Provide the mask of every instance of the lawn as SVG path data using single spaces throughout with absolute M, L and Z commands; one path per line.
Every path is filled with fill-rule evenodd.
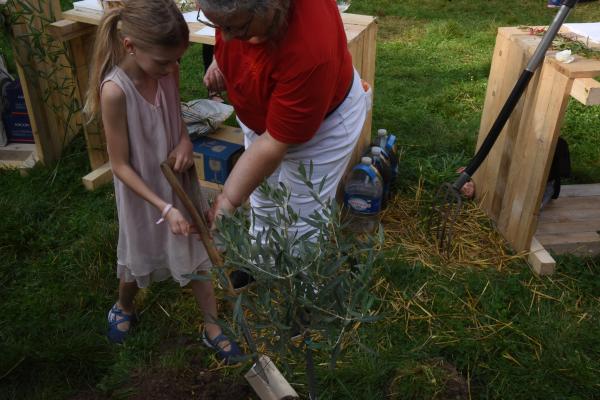
M 199 342 L 200 315 L 191 296 L 171 283 L 161 283 L 142 293 L 137 305 L 144 319 L 125 346 L 113 346 L 104 338 L 106 312 L 115 300 L 117 285 L 115 274 L 117 225 L 112 185 L 93 192 L 85 191 L 79 179 L 90 170 L 82 137 L 72 142 L 58 163 L 34 170 L 26 178 L 13 171 L 0 171 L 0 207 L 3 212 L 0 235 L 0 399 L 64 399 L 147 398 L 153 389 L 155 398 L 179 385 L 199 384 L 197 370 L 208 370 L 215 365 L 211 354 Z M 318 367 L 322 399 L 447 399 L 451 398 L 488 399 L 600 399 L 600 258 L 557 257 L 558 271 L 553 277 L 537 278 L 520 259 L 503 268 L 449 268 L 441 263 L 433 267 L 409 262 L 400 248 L 387 252 L 377 280 L 385 280 L 387 289 L 381 303 L 383 320 L 361 328 L 358 342 L 346 349 L 336 370 Z M 546 8 L 546 0 L 354 0 L 349 12 L 379 16 L 373 129 L 384 127 L 398 135 L 404 156 L 398 194 L 410 198 L 420 177 L 429 192 L 472 156 L 479 125 L 496 31 L 501 26 L 549 24 L 555 12 Z M 600 182 L 600 108 L 571 103 L 561 132 L 571 145 L 574 183 Z M 201 47 L 193 45 L 182 61 L 182 96 L 185 100 L 206 95 L 201 85 Z M 600 1 L 582 4 L 568 19 L 572 22 L 600 21 Z M 221 387 L 242 385 L 246 366 L 218 370 Z M 300 363 L 289 379 L 306 396 L 304 369 Z M 205 392 L 197 398 L 210 398 Z

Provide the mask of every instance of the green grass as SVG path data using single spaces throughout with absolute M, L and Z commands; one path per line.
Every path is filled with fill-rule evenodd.
M 210 354 L 198 346 L 178 346 L 181 337 L 197 338 L 197 326 L 202 320 L 191 296 L 169 282 L 155 285 L 141 296 L 139 307 L 144 310 L 142 324 L 126 346 L 110 346 L 104 337 L 106 312 L 116 297 L 115 256 L 117 225 L 112 186 L 91 193 L 84 190 L 79 179 L 89 170 L 82 138 L 71 144 L 59 164 L 33 170 L 27 178 L 10 171 L 0 171 L 0 305 L 0 399 L 60 399 L 91 390 L 126 397 L 127 383 L 136 372 L 150 368 L 187 369 L 191 359 L 201 358 L 204 367 L 209 365 Z M 596 258 L 558 257 L 559 273 L 551 278 L 534 278 L 524 263 L 518 261 L 504 271 L 463 269 L 450 278 L 441 265 L 437 270 L 408 264 L 401 257 L 390 256 L 382 274 L 396 292 L 384 301 L 385 320 L 362 329 L 358 345 L 347 348 L 337 370 L 318 369 L 323 399 L 411 399 L 432 398 L 443 389 L 443 373 L 430 367 L 432 359 L 441 358 L 454 365 L 469 386 L 471 398 L 516 399 L 600 399 L 600 261 Z M 400 189 L 407 194 L 422 174 L 429 187 L 449 176 L 472 155 L 483 104 L 496 29 L 501 26 L 546 24 L 555 13 L 545 8 L 545 0 L 354 0 L 350 12 L 379 15 L 374 129 L 384 126 L 398 135 L 405 154 Z M 571 146 L 575 182 L 600 182 L 600 108 L 570 103 L 562 132 Z M 182 99 L 204 96 L 200 46 L 192 46 L 182 62 Z M 600 2 L 582 4 L 569 20 L 575 22 L 600 20 Z M 303 382 L 302 367 L 298 367 L 292 382 Z M 403 305 L 393 314 L 391 302 Z M 225 371 L 226 375 L 244 371 L 233 369 Z

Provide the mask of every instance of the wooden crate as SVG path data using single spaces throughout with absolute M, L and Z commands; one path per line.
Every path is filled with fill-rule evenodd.
M 49 163 L 59 158 L 66 144 L 80 131 L 82 123 L 79 107 L 73 100 L 77 100 L 72 77 L 69 52 L 60 41 L 54 40 L 49 32 L 50 22 L 61 18 L 60 4 L 59 0 L 48 0 L 25 10 L 20 2 L 10 2 L 7 6 L 7 11 L 11 17 L 12 36 L 11 41 L 19 78 L 23 91 L 35 142 L 35 149 L 29 153 L 26 163 L 18 166 L 23 167 L 31 167 L 36 162 Z M 10 164 L 10 149 L 0 153 L 0 165 Z M 31 51 L 40 45 L 45 52 Z
M 76 64 L 76 80 L 78 87 L 77 93 L 82 97 L 87 89 L 87 77 L 90 58 L 90 46 L 85 44 L 93 43 L 93 33 L 101 18 L 101 14 L 73 10 L 69 10 L 62 13 L 64 20 L 57 21 L 50 26 L 55 37 L 68 43 Z M 343 13 L 342 17 L 347 37 L 349 50 L 352 55 L 353 63 L 360 75 L 374 90 L 376 49 L 377 23 L 375 17 L 369 16 Z M 101 127 L 97 124 L 83 126 L 85 134 L 92 172 L 84 177 L 83 181 L 86 187 L 92 190 L 110 179 L 108 161 L 104 136 Z M 353 154 L 350 165 L 356 164 L 371 142 L 371 113 L 369 113 L 361 134 L 360 140 Z M 214 44 L 214 37 L 205 36 L 196 34 L 204 25 L 198 22 L 188 23 L 190 31 L 190 41 L 194 43 Z M 213 190 L 220 190 L 217 186 Z
M 532 241 L 540 216 L 540 205 L 564 115 L 571 96 L 586 105 L 600 104 L 600 85 L 592 78 L 600 75 L 600 61 L 579 57 L 571 64 L 559 63 L 553 56 L 555 51 L 549 51 L 541 67 L 532 78 L 531 82 L 489 155 L 473 178 L 477 188 L 477 198 L 482 207 L 496 224 L 497 228 L 517 252 L 531 250 Z M 481 145 L 519 75 L 542 38 L 530 34 L 528 29 L 509 27 L 499 29 L 496 41 L 477 146 Z M 543 234 L 539 241 L 543 245 L 550 244 Z

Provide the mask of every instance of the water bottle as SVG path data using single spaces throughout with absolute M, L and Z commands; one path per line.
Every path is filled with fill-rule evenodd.
M 386 129 L 378 129 L 377 134 L 376 146 L 378 146 L 383 149 L 386 149 L 387 140 L 388 136 L 388 133 Z
M 386 206 L 387 201 L 391 196 L 390 189 L 391 191 L 392 177 L 392 168 L 389 160 L 386 155 L 381 148 L 377 146 L 373 146 L 371 149 L 371 157 L 374 165 L 377 169 L 383 179 L 382 209 Z
M 382 207 L 383 184 L 381 176 L 373 165 L 371 157 L 363 157 L 360 164 L 354 167 L 347 178 L 344 189 L 344 203 L 348 211 L 349 229 L 354 232 L 373 232 L 377 227 L 379 223 L 378 215 Z
M 387 129 L 379 129 L 377 132 L 377 145 L 383 149 L 387 156 L 390 161 L 391 166 L 392 170 L 392 183 L 398 174 L 399 170 L 399 160 L 396 143 L 397 137 L 392 134 L 388 134 Z
M 399 171 L 399 157 L 397 149 L 396 140 L 397 139 L 395 135 L 390 134 L 387 138 L 386 143 L 385 150 L 389 157 L 392 170 L 392 181 L 394 181 L 398 175 Z

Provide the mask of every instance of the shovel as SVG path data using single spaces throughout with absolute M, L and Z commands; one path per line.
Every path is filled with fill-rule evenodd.
M 519 78 L 481 146 L 467 166 L 453 183 L 444 183 L 438 190 L 434 198 L 427 224 L 429 232 L 435 235 L 440 250 L 449 255 L 451 251 L 451 244 L 454 225 L 462 208 L 461 189 L 478 169 L 489 153 L 529 83 L 532 77 L 544 58 L 546 53 L 560 28 L 572 9 L 577 5 L 578 0 L 562 0 L 560 9 L 554 19 Z
M 240 313 L 240 323 L 245 340 L 253 356 L 254 365 L 245 376 L 259 397 L 263 400 L 274 400 L 297 399 L 299 396 L 267 356 L 263 355 L 259 356 L 257 348 L 249 329 L 243 313 Z M 208 226 L 203 214 L 200 213 L 181 185 L 172 168 L 173 159 L 162 162 L 160 166 L 166 179 L 190 215 L 212 263 L 217 267 L 223 267 L 224 263 L 221 253 L 217 249 L 210 235 Z M 237 297 L 234 288 L 226 273 L 227 283 L 227 291 L 232 298 Z

